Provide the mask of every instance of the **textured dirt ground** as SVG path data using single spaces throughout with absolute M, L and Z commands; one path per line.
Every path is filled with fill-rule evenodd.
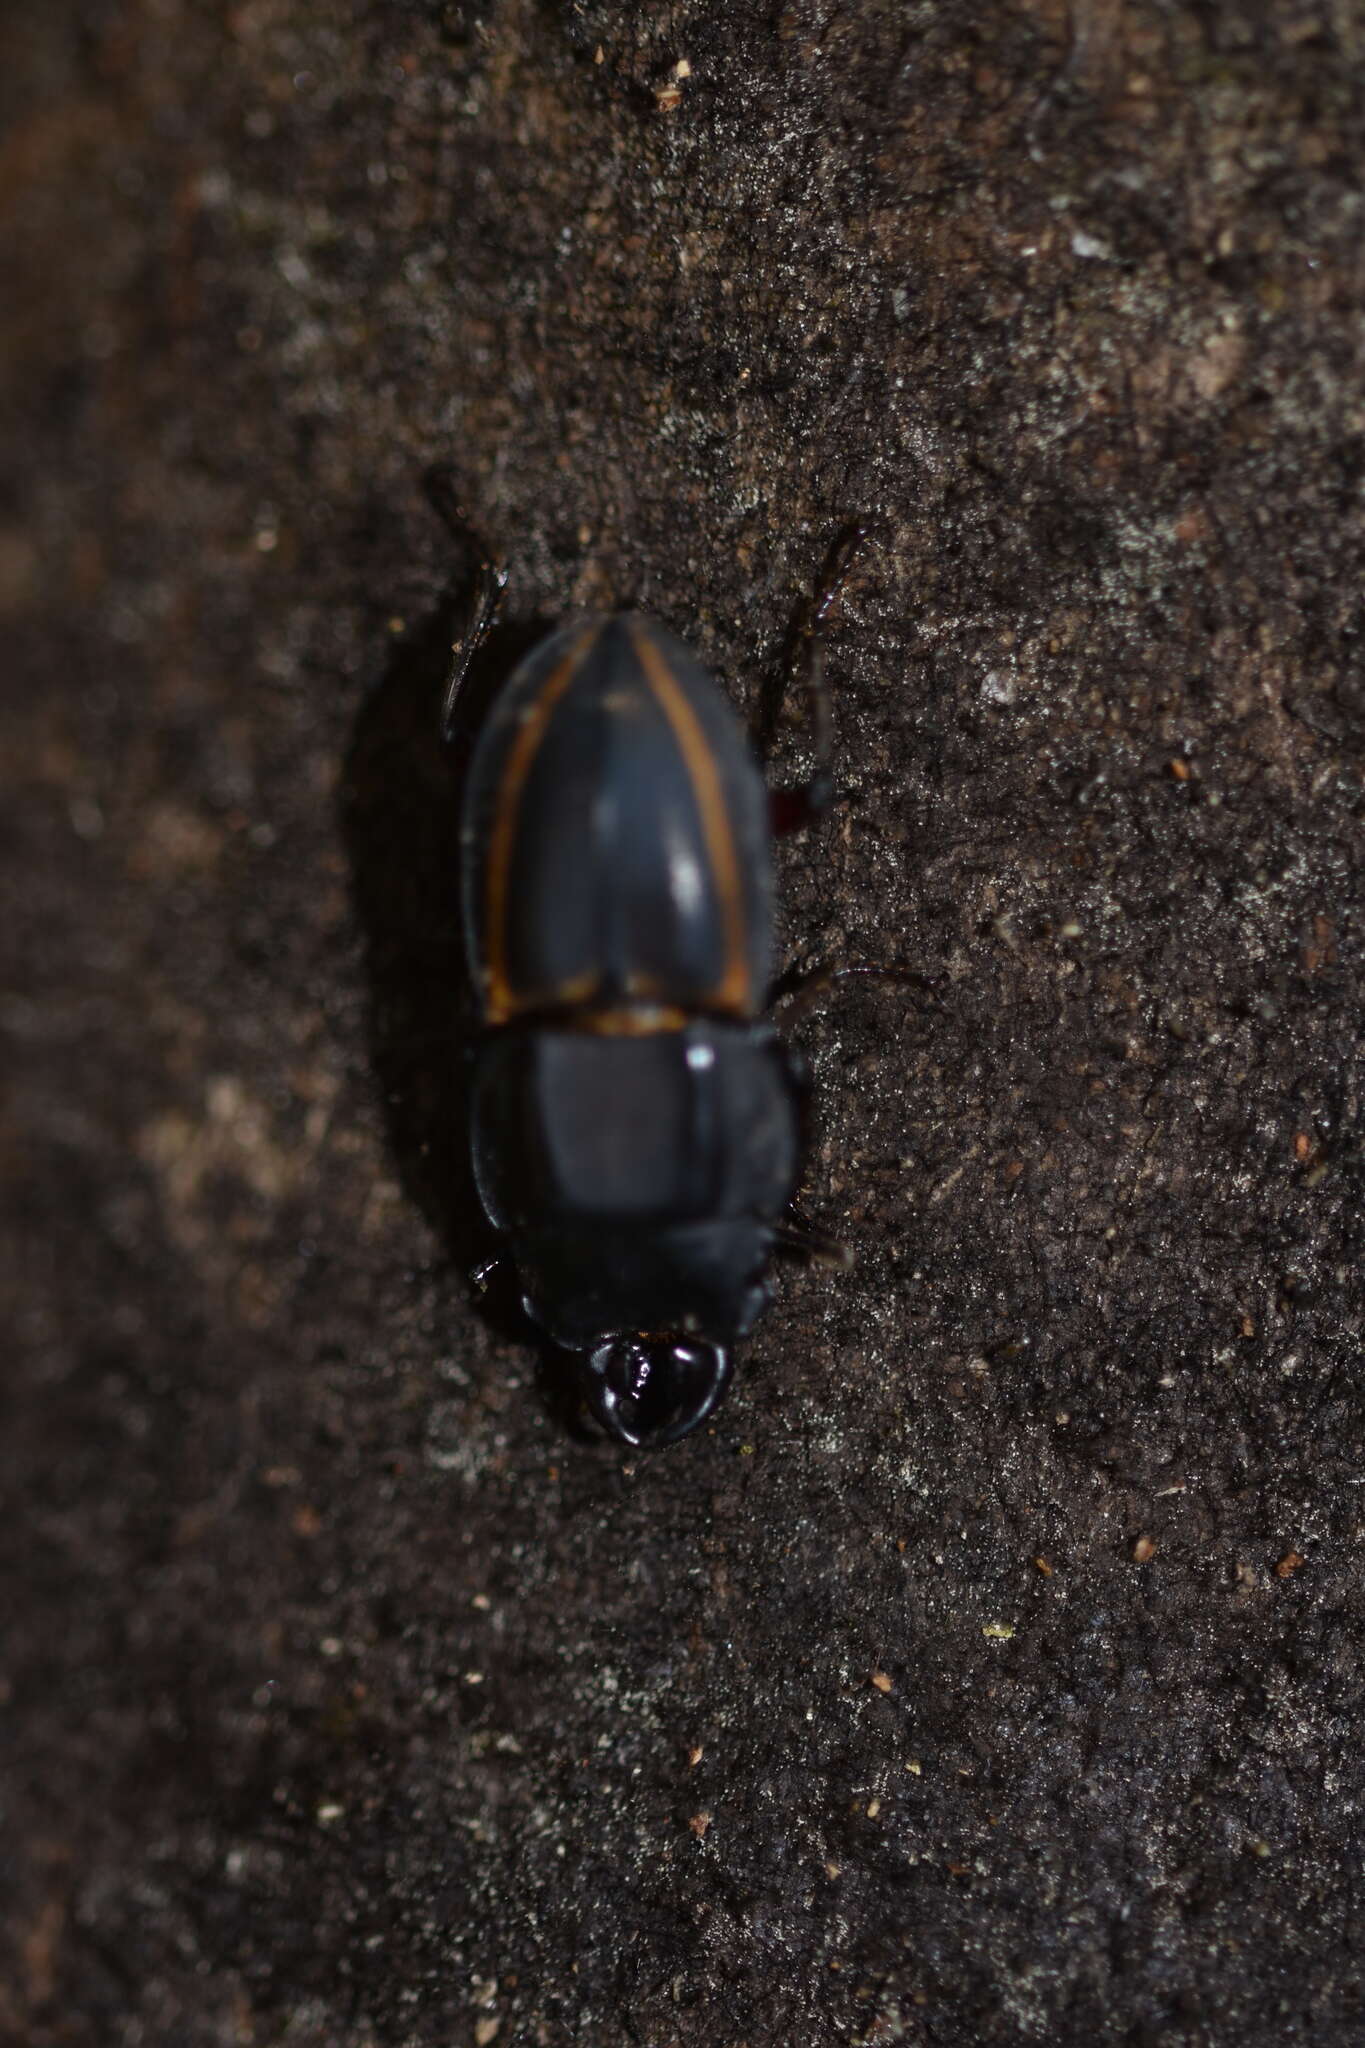
M 1358 5 L 904 5 L 904 0 L 444 5 L 435 0 L 62 0 L 4 12 L 0 147 L 5 1077 L 4 1970 L 0 2038 L 36 2048 L 466 2048 L 785 2048 L 792 2043 L 1348 2044 L 1362 2039 L 1362 899 L 1365 19 Z M 419 487 L 443 459 L 515 568 L 504 657 L 534 621 L 630 599 L 689 635 L 755 716 L 794 600 L 848 512 L 883 522 L 832 643 L 844 796 L 830 823 L 783 853 L 783 933 L 791 956 L 898 959 L 933 978 L 933 1001 L 865 992 L 804 1027 L 823 1103 L 809 1206 L 858 1247 L 852 1275 L 790 1267 L 713 1431 L 651 1461 L 574 1439 L 526 1346 L 471 1298 L 460 1144 L 450 769 L 433 742 L 441 636 L 464 573 Z

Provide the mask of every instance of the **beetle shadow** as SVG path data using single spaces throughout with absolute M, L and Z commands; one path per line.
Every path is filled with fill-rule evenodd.
M 453 591 L 394 647 L 383 675 L 361 705 L 347 752 L 340 801 L 341 828 L 350 869 L 352 900 L 365 940 L 369 1057 L 381 1094 L 390 1148 L 401 1183 L 463 1272 L 471 1273 L 500 1249 L 479 1202 L 470 1159 L 468 1068 L 479 1025 L 461 935 L 459 872 L 461 798 L 475 739 L 494 698 L 519 661 L 550 629 L 543 618 L 495 626 L 474 657 L 459 693 L 451 738 L 443 741 L 439 725 L 452 641 L 465 607 Z M 504 1338 L 545 1350 L 520 1306 L 513 1276 L 504 1262 L 476 1302 L 486 1321 Z M 541 1397 L 556 1412 L 567 1397 L 566 1375 L 541 1356 Z

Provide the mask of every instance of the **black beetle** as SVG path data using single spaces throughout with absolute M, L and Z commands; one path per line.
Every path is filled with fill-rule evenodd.
M 819 635 L 865 533 L 852 526 L 834 544 L 819 584 L 792 631 L 791 675 L 803 675 L 813 723 L 815 773 L 798 789 L 770 793 L 732 709 L 714 681 L 678 639 L 644 616 L 618 613 L 571 622 L 536 646 L 495 697 L 469 763 L 460 835 L 464 937 L 482 1025 L 473 1056 L 470 1130 L 474 1176 L 482 1206 L 515 1270 L 524 1309 L 541 1332 L 573 1359 L 589 1409 L 612 1436 L 629 1445 L 666 1445 L 694 1429 L 715 1409 L 731 1378 L 731 1346 L 749 1331 L 769 1297 L 763 1274 L 778 1241 L 837 1258 L 841 1249 L 789 1214 L 801 1162 L 803 1067 L 769 1022 L 773 833 L 802 825 L 831 800 L 830 723 Z M 462 678 L 497 614 L 507 571 L 483 562 L 466 624 L 453 649 L 443 712 L 449 739 Z M 915 980 L 897 969 L 844 968 L 806 980 L 807 995 L 848 973 Z M 431 493 L 453 527 L 465 522 L 440 478 Z

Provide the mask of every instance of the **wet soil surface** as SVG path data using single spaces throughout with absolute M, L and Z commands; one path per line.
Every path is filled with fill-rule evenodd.
M 782 2048 L 798 2043 L 1356 2044 L 1362 2037 L 1362 1540 L 1362 552 L 1365 547 L 1365 22 L 1352 6 L 748 4 L 66 0 L 9 14 L 0 79 L 0 343 L 5 1209 L 3 2040 L 32 2046 Z M 860 989 L 801 1026 L 821 1104 L 805 1205 L 857 1251 L 849 1274 L 789 1264 L 713 1427 L 654 1459 L 584 1439 L 522 1330 L 465 1278 L 478 1241 L 463 1168 L 453 760 L 435 739 L 444 637 L 474 562 L 434 520 L 420 480 L 442 462 L 514 574 L 480 688 L 544 621 L 633 602 L 686 634 L 758 722 L 794 603 L 850 513 L 879 526 L 831 635 L 841 800 L 780 858 L 785 957 L 910 965 L 928 990 Z M 778 777 L 800 772 L 802 727 L 779 721 Z

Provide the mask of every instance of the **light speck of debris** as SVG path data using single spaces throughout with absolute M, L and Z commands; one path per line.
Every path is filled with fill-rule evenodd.
M 707 1811 L 702 1811 L 691 1817 L 688 1824 L 690 1829 L 699 1840 L 704 1839 L 711 1823 L 712 1815 Z
M 982 1633 L 987 1639 L 1003 1641 L 1012 1639 L 1016 1631 L 1012 1624 L 1001 1622 L 990 1622 L 983 1625 Z
M 870 1674 L 870 1682 L 880 1693 L 889 1694 L 893 1689 L 893 1679 L 885 1672 L 877 1668 Z
M 1156 1552 L 1157 1546 L 1154 1540 L 1148 1535 L 1143 1535 L 1134 1542 L 1132 1554 L 1134 1561 L 1140 1564 L 1144 1564 L 1150 1561 Z

